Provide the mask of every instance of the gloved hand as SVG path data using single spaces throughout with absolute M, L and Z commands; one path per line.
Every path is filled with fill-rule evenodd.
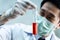
M 21 2 L 16 2 L 15 8 L 14 9 L 14 13 L 22 15 L 26 13 L 27 10 L 30 10 L 35 9 L 35 6 L 32 2 L 28 1 L 19 1 Z
M 36 8 L 36 6 L 30 1 L 17 1 L 15 4 L 14 8 L 11 8 L 4 13 L 0 16 L 0 21 L 6 20 L 8 21 L 8 19 L 10 19 L 14 18 L 18 15 L 22 15 L 26 13 L 27 10 L 32 10 Z M 5 22 L 6 22 L 7 21 L 5 21 Z

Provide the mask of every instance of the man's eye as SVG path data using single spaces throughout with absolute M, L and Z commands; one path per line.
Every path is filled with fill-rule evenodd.
M 49 13 L 46 17 L 48 20 L 52 22 L 53 21 L 54 21 L 55 16 L 51 13 Z
M 40 14 L 41 16 L 45 16 L 46 14 L 46 10 L 42 9 L 41 8 Z
M 41 16 L 45 16 L 45 13 L 41 11 L 40 14 Z

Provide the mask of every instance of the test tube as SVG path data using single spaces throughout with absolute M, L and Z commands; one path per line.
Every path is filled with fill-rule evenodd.
M 36 35 L 37 33 L 37 21 L 36 23 L 37 15 L 37 9 L 35 9 L 35 14 L 33 16 L 33 24 L 32 22 L 33 30 L 33 34 Z

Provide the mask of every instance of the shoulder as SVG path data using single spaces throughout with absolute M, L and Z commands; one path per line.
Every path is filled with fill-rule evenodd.
M 46 39 L 56 40 L 60 40 L 56 35 L 54 31 L 45 39 L 48 40 Z
M 60 40 L 55 33 L 56 32 L 53 32 L 53 36 L 56 40 Z

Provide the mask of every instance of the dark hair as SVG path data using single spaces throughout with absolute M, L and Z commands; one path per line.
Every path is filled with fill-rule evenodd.
M 43 0 L 41 3 L 41 7 L 40 8 L 45 4 L 43 3 L 49 2 L 56 6 L 56 7 L 60 9 L 60 0 Z

